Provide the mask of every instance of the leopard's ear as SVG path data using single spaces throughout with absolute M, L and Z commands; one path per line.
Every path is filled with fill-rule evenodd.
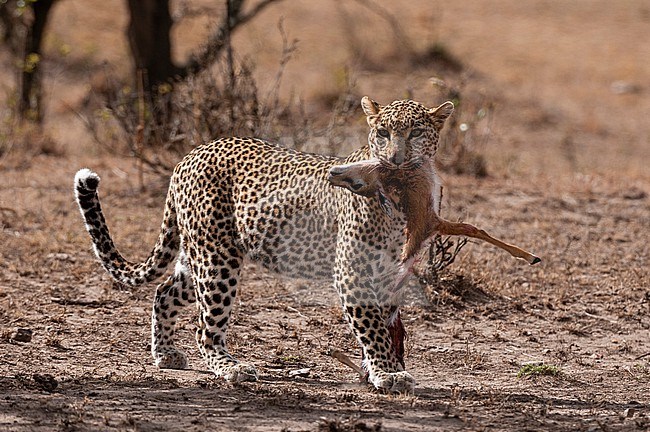
M 450 101 L 448 101 L 435 108 L 429 110 L 429 113 L 433 122 L 441 127 L 444 123 L 447 118 L 453 113 L 454 109 L 454 104 Z
M 361 100 L 361 105 L 364 112 L 367 116 L 377 115 L 381 109 L 383 107 L 375 101 L 371 99 L 368 96 L 364 96 Z
M 378 113 L 383 107 L 379 104 L 373 100 L 366 96 L 361 99 L 361 105 L 363 110 L 367 117 L 367 121 L 369 126 L 373 127 L 377 119 Z

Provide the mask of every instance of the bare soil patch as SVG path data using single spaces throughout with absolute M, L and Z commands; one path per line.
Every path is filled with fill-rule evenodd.
M 158 430 L 162 429 L 195 430 L 409 430 L 433 429 L 586 430 L 602 427 L 640 431 L 649 427 L 650 355 L 649 329 L 648 248 L 644 234 L 649 215 L 647 197 L 605 184 L 587 193 L 572 185 L 558 199 L 541 188 L 497 180 L 480 181 L 461 177 L 448 178 L 455 195 L 449 213 L 471 215 L 494 232 L 530 245 L 545 261 L 532 268 L 487 245 L 472 244 L 465 249 L 453 275 L 446 276 L 441 287 L 420 289 L 415 283 L 403 316 L 408 330 L 407 365 L 419 382 L 414 397 L 379 395 L 360 383 L 354 373 L 327 355 L 332 346 L 354 354 L 358 353 L 331 288 L 302 281 L 281 280 L 248 265 L 230 338 L 233 352 L 260 368 L 261 381 L 233 387 L 207 373 L 193 343 L 193 310 L 189 309 L 180 324 L 179 340 L 190 355 L 192 371 L 157 371 L 149 356 L 149 311 L 153 287 L 129 291 L 114 285 L 94 261 L 69 188 L 74 171 L 57 159 L 37 159 L 30 169 L 12 173 L 0 195 L 4 206 L 0 278 L 3 333 L 0 366 L 3 394 L 0 404 L 2 426 L 10 430 Z M 127 161 L 97 162 L 105 173 L 102 191 L 108 218 L 121 248 L 130 256 L 142 256 L 155 237 L 162 200 L 158 193 L 139 192 L 121 173 L 135 174 Z M 535 360 L 559 367 L 560 375 L 516 378 L 522 365 Z M 32 330 L 31 341 L 18 342 L 11 333 L 19 328 Z M 291 376 L 298 369 L 310 369 L 305 376 Z M 47 181 L 37 176 L 47 170 Z

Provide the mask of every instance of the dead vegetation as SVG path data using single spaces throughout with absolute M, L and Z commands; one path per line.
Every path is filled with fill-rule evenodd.
M 331 101 L 332 106 L 326 122 L 314 122 L 307 117 L 302 101 L 287 103 L 279 98 L 284 71 L 298 47 L 298 40 L 290 40 L 280 20 L 277 31 L 282 35 L 283 44 L 273 84 L 265 90 L 261 90 L 254 76 L 254 64 L 234 53 L 218 57 L 214 65 L 189 76 L 172 87 L 160 86 L 155 93 L 144 91 L 142 86 L 134 89 L 114 81 L 96 103 L 101 106 L 89 114 L 80 114 L 87 128 L 97 143 L 110 152 L 120 152 L 126 142 L 127 148 L 120 153 L 131 155 L 144 167 L 165 177 L 169 175 L 175 163 L 194 147 L 218 138 L 228 136 L 256 136 L 300 150 L 313 150 L 318 146 L 319 153 L 338 154 L 350 145 L 345 141 L 350 139 L 350 119 L 355 116 L 359 105 L 352 80 L 344 92 Z

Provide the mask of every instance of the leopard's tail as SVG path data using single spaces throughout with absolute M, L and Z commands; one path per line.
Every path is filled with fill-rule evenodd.
M 100 179 L 97 174 L 88 169 L 82 169 L 75 174 L 74 185 L 74 190 L 77 203 L 84 219 L 86 228 L 93 242 L 93 248 L 102 265 L 109 274 L 117 281 L 130 286 L 137 286 L 154 280 L 163 275 L 178 253 L 180 243 L 175 208 L 171 192 L 167 196 L 164 217 L 158 239 L 148 258 L 143 263 L 132 263 L 126 260 L 116 248 L 112 239 L 102 211 L 97 191 Z

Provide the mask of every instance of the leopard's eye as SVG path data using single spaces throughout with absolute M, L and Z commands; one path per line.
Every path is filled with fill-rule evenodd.
M 387 129 L 383 128 L 378 128 L 377 130 L 377 134 L 382 137 L 385 138 L 389 138 L 390 134 L 390 133 Z
M 421 129 L 413 129 L 410 133 L 409 137 L 411 138 L 415 138 L 420 136 L 423 134 L 423 130 Z

